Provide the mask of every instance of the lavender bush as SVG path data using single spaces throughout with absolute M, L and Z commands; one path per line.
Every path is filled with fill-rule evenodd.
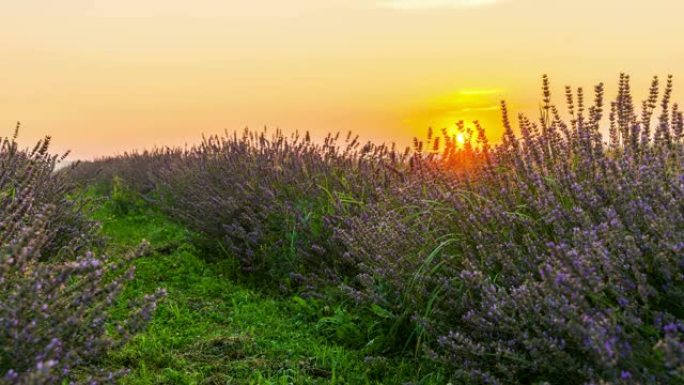
M 372 211 L 350 221 L 351 227 L 337 231 L 363 270 L 349 290 L 358 300 L 376 304 L 412 320 L 419 334 L 429 340 L 426 350 L 436 359 L 454 368 L 455 375 L 469 382 L 497 384 L 548 382 L 555 383 L 672 383 L 684 381 L 684 279 L 684 181 L 682 157 L 682 112 L 669 102 L 673 83 L 669 77 L 659 104 L 657 78 L 638 116 L 630 93 L 628 76 L 622 75 L 617 99 L 609 107 L 609 140 L 605 144 L 600 131 L 603 112 L 603 85 L 596 86 L 594 104 L 586 108 L 582 90 L 565 92 L 571 121 L 565 122 L 551 101 L 548 80 L 544 79 L 544 103 L 539 124 L 519 115 L 520 137 L 514 135 L 505 105 L 503 109 L 505 132 L 503 143 L 487 153 L 482 167 L 456 173 L 440 167 L 439 159 L 431 165 L 442 174 L 439 178 L 415 180 L 397 204 L 375 206 Z M 650 121 L 657 108 L 658 119 Z
M 112 259 L 97 256 L 81 249 L 90 244 L 94 226 L 79 211 L 79 206 L 67 197 L 67 186 L 61 183 L 65 180 L 54 173 L 55 164 L 62 158 L 48 154 L 49 137 L 42 141 L 32 150 L 21 150 L 13 138 L 2 139 L 0 150 L 0 384 L 60 384 L 64 381 L 76 380 L 92 383 L 112 383 L 121 373 L 103 373 L 97 369 L 98 360 L 110 350 L 123 343 L 146 323 L 160 293 L 150 296 L 137 304 L 131 304 L 131 315 L 120 323 L 112 322 L 107 311 L 126 281 L 132 279 L 133 271 L 129 263 L 139 252 L 124 258 Z
M 73 183 L 66 172 L 54 172 L 60 162 L 64 161 L 68 154 L 58 155 L 50 154 L 48 150 L 51 138 L 47 137 L 36 144 L 30 151 L 19 149 L 15 140 L 21 127 L 17 124 L 13 137 L 4 139 L 2 146 L 3 156 L 0 167 L 0 186 L 2 186 L 2 198 L 5 199 L 11 196 L 16 199 L 22 188 L 26 188 L 26 183 L 31 183 L 37 205 L 44 205 L 49 204 L 54 207 L 51 220 L 46 224 L 49 228 L 47 241 L 43 248 L 43 254 L 52 258 L 60 256 L 67 257 L 69 252 L 77 251 L 102 245 L 103 240 L 98 235 L 98 224 L 84 215 L 83 210 L 88 201 L 78 194 Z M 63 171 L 76 168 L 77 164 L 65 167 Z
M 349 136 L 338 146 L 339 136 L 329 136 L 320 144 L 313 143 L 307 135 L 287 137 L 280 132 L 271 134 L 245 131 L 243 135 L 206 138 L 201 145 L 182 152 L 180 159 L 158 168 L 155 174 L 164 209 L 175 217 L 216 241 L 221 251 L 235 257 L 241 270 L 257 277 L 265 277 L 285 288 L 310 286 L 314 281 L 330 283 L 337 282 L 350 267 L 340 258 L 331 235 L 339 214 L 358 211 L 366 201 L 376 199 L 378 192 L 401 176 L 392 167 L 403 156 L 384 146 L 360 145 L 357 139 Z
M 179 162 L 183 153 L 181 149 L 161 148 L 148 151 L 138 152 L 127 152 L 121 155 L 104 157 L 93 161 L 80 161 L 78 166 L 64 170 L 63 174 L 72 183 L 84 188 L 95 188 L 100 194 L 108 194 L 112 192 L 114 180 L 118 179 L 122 182 L 121 186 L 149 200 L 153 199 L 157 185 L 154 176 L 155 171 L 161 168 L 169 168 Z
M 678 105 L 672 103 L 672 77 L 668 77 L 663 88 L 655 77 L 647 99 L 637 108 L 631 94 L 629 77 L 621 74 L 617 98 L 606 106 L 603 84 L 594 88 L 593 103 L 586 102 L 583 89 L 566 89 L 567 114 L 552 102 L 548 79 L 544 77 L 539 121 L 520 115 L 515 132 L 506 105 L 502 104 L 504 135 L 499 145 L 490 145 L 482 127 L 475 121 L 472 130 L 460 122 L 456 128 L 467 139 L 461 145 L 449 131 L 415 143 L 412 149 L 402 153 L 389 146 L 359 145 L 356 139 L 330 136 L 320 145 L 305 137 L 250 132 L 209 138 L 191 149 L 164 149 L 92 163 L 89 170 L 102 169 L 107 181 L 116 174 L 175 218 L 203 234 L 223 254 L 236 260 L 243 274 L 264 277 L 288 289 L 326 285 L 338 286 L 382 327 L 371 345 L 387 354 L 410 350 L 430 357 L 450 367 L 456 379 L 469 383 L 506 384 L 529 383 L 683 383 L 684 375 L 684 117 Z
M 368 143 L 361 145 L 357 137 L 327 136 L 321 144 L 313 142 L 308 134 L 287 136 L 279 131 L 271 133 L 245 130 L 243 134 L 206 137 L 200 145 L 184 149 L 164 148 L 85 162 L 67 173 L 71 181 L 84 187 L 97 186 L 110 197 L 110 203 L 123 207 L 137 199 L 131 191 L 204 236 L 198 243 L 208 249 L 208 254 L 234 259 L 242 276 L 275 283 L 283 290 L 309 288 L 334 283 L 357 270 L 341 258 L 340 246 L 333 236 L 333 230 L 345 217 L 362 210 L 366 203 L 384 196 L 381 191 L 396 183 L 403 183 L 409 152 L 398 153 L 394 147 Z

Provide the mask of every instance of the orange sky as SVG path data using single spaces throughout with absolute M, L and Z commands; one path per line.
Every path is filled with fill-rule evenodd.
M 654 75 L 675 74 L 677 100 L 684 95 L 684 3 L 678 0 L 293 0 L 147 0 L 143 1 L 121 0 L 0 0 L 0 119 L 8 135 L 17 119 L 23 122 L 22 140 L 27 144 L 45 133 L 54 136 L 54 150 L 73 149 L 75 159 L 117 153 L 128 149 L 197 142 L 202 133 L 267 126 L 311 131 L 316 138 L 329 131 L 353 130 L 367 139 L 405 142 L 414 135 L 421 135 L 430 124 L 439 128 L 459 119 L 481 118 L 494 138 L 499 137 L 498 99 L 506 98 L 515 111 L 536 112 L 540 74 L 549 73 L 558 95 L 565 83 L 590 87 L 599 80 L 607 82 L 610 97 L 620 71 L 631 73 L 640 92 Z

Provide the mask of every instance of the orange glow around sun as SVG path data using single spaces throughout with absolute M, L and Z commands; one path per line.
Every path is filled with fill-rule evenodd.
M 478 120 L 491 141 L 495 141 L 502 136 L 500 112 L 500 101 L 507 98 L 507 91 L 501 88 L 474 87 L 458 88 L 452 92 L 419 100 L 416 104 L 429 106 L 415 112 L 407 122 L 419 136 L 425 130 L 421 127 L 433 127 L 440 133 L 443 129 L 455 146 L 462 148 L 469 142 L 473 141 L 473 132 L 475 128 L 473 121 Z

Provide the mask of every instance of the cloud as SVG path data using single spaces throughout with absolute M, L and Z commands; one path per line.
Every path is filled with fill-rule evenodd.
M 492 106 L 474 107 L 468 107 L 462 108 L 454 111 L 452 112 L 461 113 L 469 112 L 490 111 L 497 111 L 501 109 L 500 105 L 490 105 Z
M 459 95 L 468 96 L 474 96 L 495 95 L 500 94 L 504 91 L 500 89 L 464 89 L 459 92 Z
M 446 8 L 471 8 L 491 5 L 502 2 L 504 0 L 384 0 L 379 2 L 379 7 L 406 10 L 433 9 Z

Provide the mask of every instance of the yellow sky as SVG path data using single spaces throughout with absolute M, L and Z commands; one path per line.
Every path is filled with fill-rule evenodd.
M 606 80 L 611 97 L 619 71 L 631 73 L 640 92 L 654 74 L 673 74 L 679 89 L 674 95 L 684 97 L 684 3 L 678 0 L 349 0 L 144 0 L 0 0 L 0 121 L 8 134 L 18 119 L 25 125 L 21 136 L 27 144 L 44 133 L 54 136 L 55 150 L 73 149 L 75 159 L 117 153 L 128 149 L 197 142 L 202 133 L 267 126 L 311 131 L 316 138 L 329 131 L 353 130 L 367 139 L 406 142 L 412 136 L 421 135 L 430 124 L 438 128 L 460 119 L 481 118 L 493 138 L 500 135 L 496 106 L 500 98 L 506 98 L 515 111 L 536 112 L 540 74 L 549 73 L 558 94 L 565 84 L 589 86 Z

